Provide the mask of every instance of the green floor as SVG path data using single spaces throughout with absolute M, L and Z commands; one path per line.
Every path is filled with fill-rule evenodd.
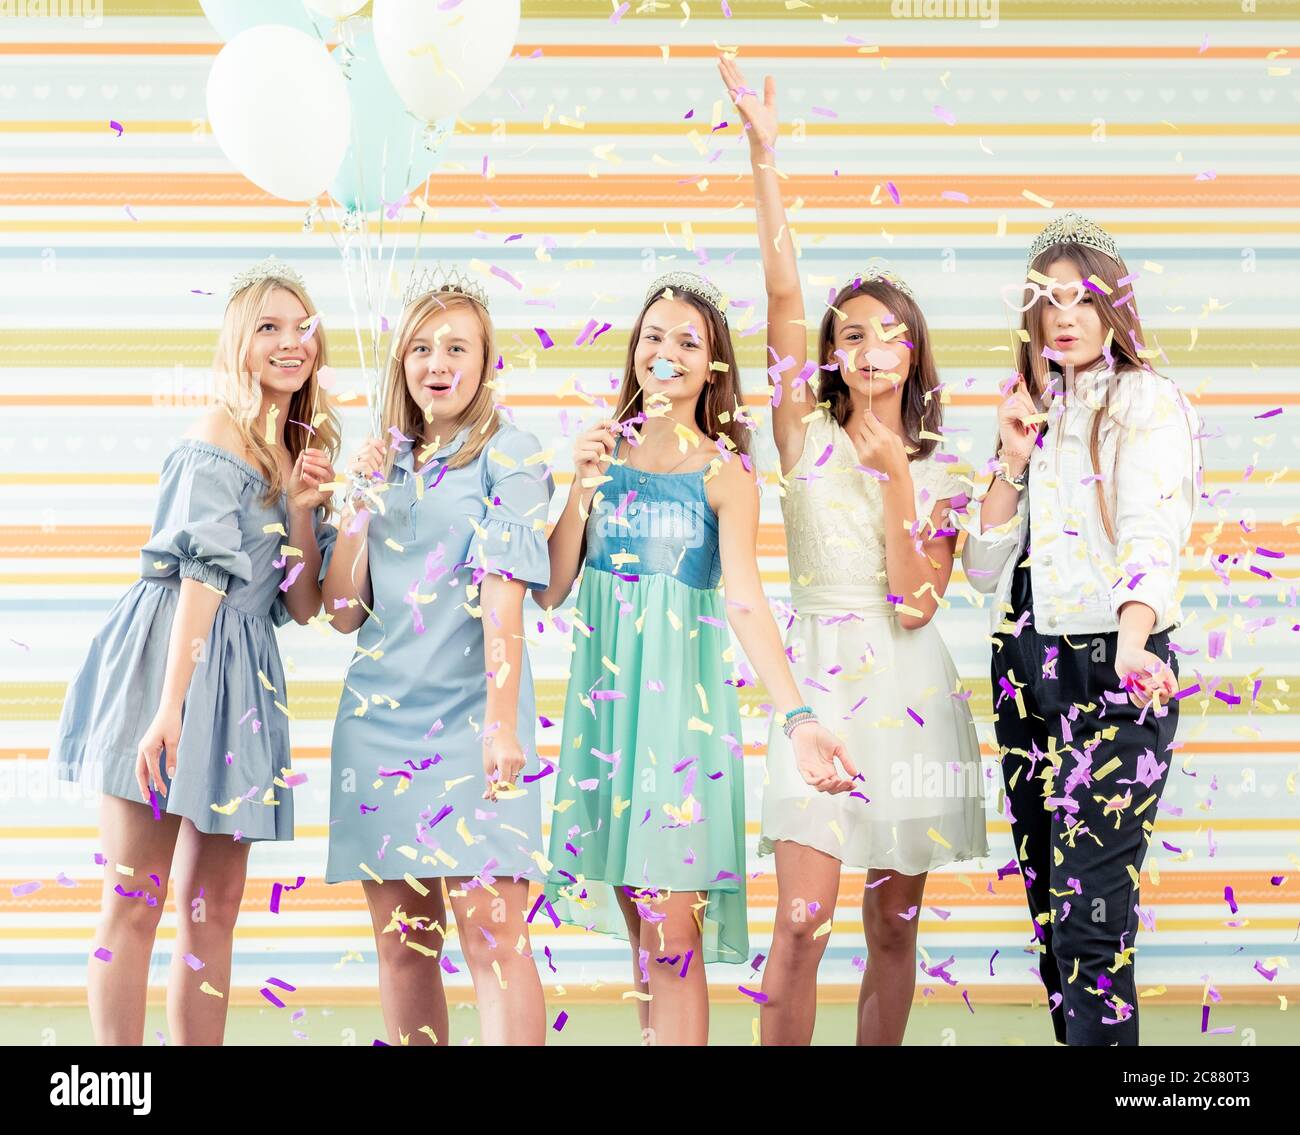
M 1147 1045 L 1239 1046 L 1246 1042 L 1264 1046 L 1300 1045 L 1300 1011 L 1284 1012 L 1273 1006 L 1215 1007 L 1209 1027 L 1236 1026 L 1233 1035 L 1202 1035 L 1200 1006 L 1142 1007 L 1142 1041 Z M 921 1005 L 914 1008 L 905 1041 L 911 1045 L 1045 1045 L 1052 1041 L 1045 1011 L 1015 1006 L 978 1006 L 974 1015 L 961 1005 Z M 297 1022 L 289 1020 L 292 1009 L 233 1008 L 226 1038 L 234 1045 L 309 1045 L 368 1044 L 383 1032 L 378 1008 L 308 1008 Z M 75 1045 L 91 1043 L 89 1021 L 84 1008 L 21 1007 L 0 1009 L 0 1043 L 7 1045 Z M 569 1017 L 562 1032 L 549 1034 L 549 1043 L 565 1045 L 630 1045 L 638 1042 L 634 1008 L 622 1004 L 576 1004 L 567 1005 Z M 713 1044 L 750 1044 L 756 1012 L 748 1006 L 722 1005 L 713 1009 L 711 1039 Z M 819 1011 L 815 1043 L 825 1045 L 851 1043 L 854 1034 L 852 1005 L 826 1005 Z M 477 1017 L 472 1004 L 452 1009 L 451 1030 L 454 1044 L 478 1043 Z M 154 1031 L 166 1029 L 162 1009 L 151 1010 L 146 1035 L 150 1044 L 158 1043 Z M 552 1022 L 565 1005 L 553 999 L 548 1008 Z M 294 1035 L 295 1030 L 307 1035 L 305 1040 Z

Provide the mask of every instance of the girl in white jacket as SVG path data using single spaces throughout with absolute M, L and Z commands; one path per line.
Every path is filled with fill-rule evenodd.
M 998 416 L 998 451 L 987 466 L 995 479 L 973 515 L 961 560 L 973 588 L 993 596 L 993 699 L 1007 793 L 1005 805 L 1024 882 L 1056 1039 L 1069 1044 L 1136 1044 L 1138 1037 L 1134 960 L 1139 874 L 1167 775 L 1178 714 L 1177 660 L 1168 635 L 1179 623 L 1179 559 L 1201 491 L 1200 423 L 1175 383 L 1151 370 L 1127 270 L 1111 236 L 1088 219 L 1068 213 L 1044 229 L 1030 250 L 1026 283 L 1004 290 L 1004 299 L 1023 316 L 1018 372 L 1005 390 Z

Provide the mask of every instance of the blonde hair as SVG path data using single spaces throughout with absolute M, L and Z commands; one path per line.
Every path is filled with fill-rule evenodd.
M 247 369 L 249 351 L 267 298 L 274 289 L 282 289 L 297 298 L 310 318 L 317 310 L 305 290 L 291 281 L 272 276 L 237 292 L 227 304 L 214 358 L 215 402 L 229 413 L 245 452 L 267 482 L 266 503 L 275 502 L 284 488 L 281 464 L 275 456 L 273 444 L 266 441 L 264 421 L 260 418 L 262 401 L 261 381 Z M 328 349 L 323 327 L 318 323 L 313 331 L 318 348 L 312 372 L 290 401 L 284 432 L 284 445 L 292 463 L 308 446 L 324 449 L 332 463 L 337 457 L 341 434 L 339 420 L 318 380 L 320 368 L 328 364 Z
M 443 445 L 468 425 L 472 429 L 466 444 L 447 461 L 448 468 L 459 468 L 474 462 L 500 426 L 494 400 L 493 377 L 496 355 L 493 324 L 487 312 L 478 302 L 463 294 L 449 291 L 437 291 L 418 298 L 405 308 L 393 337 L 383 389 L 382 424 L 386 432 L 395 427 L 404 435 L 416 439 L 416 452 L 429 420 L 411 394 L 406 381 L 404 358 L 417 331 L 431 315 L 459 307 L 469 308 L 477 318 L 483 341 L 483 365 L 478 389 L 468 405 L 454 423 L 449 437 L 441 438 Z M 385 466 L 386 475 L 391 471 L 395 454 L 390 445 Z

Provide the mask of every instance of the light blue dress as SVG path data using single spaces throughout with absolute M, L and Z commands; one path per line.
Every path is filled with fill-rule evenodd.
M 540 777 L 546 775 L 536 755 L 534 693 L 526 646 L 519 676 L 517 735 L 526 759 L 518 798 L 486 802 L 481 737 L 486 711 L 484 643 L 477 588 L 486 572 L 520 580 L 532 588 L 544 588 L 549 580 L 546 520 L 553 484 L 538 438 L 503 423 L 473 463 L 453 470 L 445 464 L 469 439 L 466 428 L 416 471 L 414 450 L 408 448 L 396 458 L 382 513 L 369 521 L 367 551 L 374 612 L 359 629 L 356 655 L 346 675 L 332 742 L 330 832 L 326 882 L 478 875 L 540 879 Z
M 252 466 L 226 449 L 195 439 L 182 439 L 164 460 L 153 534 L 141 551 L 141 577 L 114 606 L 67 690 L 51 757 L 62 780 L 100 775 L 102 792 L 140 803 L 135 771 L 138 746 L 156 712 L 163 685 L 171 631 L 182 579 L 195 579 L 225 593 L 184 700 L 175 780 L 167 780 L 168 794 L 158 807 L 190 820 L 198 831 L 257 840 L 287 840 L 294 836 L 288 722 L 286 684 L 273 628 L 290 620 L 281 588 L 287 573 L 279 551 L 286 538 L 266 527 L 287 524 L 285 495 L 269 506 L 262 500 L 268 483 Z M 332 545 L 337 529 L 317 520 L 317 542 L 323 553 Z

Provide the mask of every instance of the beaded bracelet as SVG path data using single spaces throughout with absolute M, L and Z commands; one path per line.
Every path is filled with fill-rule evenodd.
M 810 707 L 804 706 L 791 711 L 786 714 L 782 727 L 787 738 L 791 737 L 793 732 L 797 727 L 810 721 L 817 721 L 818 719 Z

